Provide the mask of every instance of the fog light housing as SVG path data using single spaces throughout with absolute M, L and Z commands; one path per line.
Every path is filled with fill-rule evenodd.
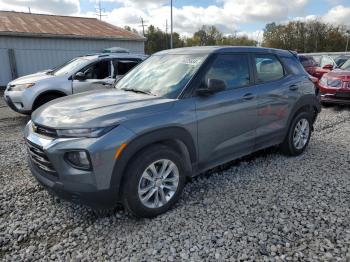
M 66 152 L 65 155 L 65 159 L 69 164 L 75 168 L 83 170 L 90 170 L 92 169 L 91 164 L 90 157 L 88 152 L 84 150 L 76 150 L 74 151 Z

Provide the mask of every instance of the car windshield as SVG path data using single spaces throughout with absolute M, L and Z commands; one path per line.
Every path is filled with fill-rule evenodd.
M 341 69 L 350 71 L 350 59 L 349 59 L 339 68 Z
M 177 97 L 201 65 L 207 56 L 206 54 L 191 54 L 187 55 L 183 54 L 175 55 L 153 55 L 130 72 L 115 85 L 117 89 L 122 90 L 143 93 L 164 97 L 173 98 Z
M 74 73 L 79 70 L 83 67 L 88 64 L 89 60 L 90 59 L 82 58 L 76 58 L 64 64 L 63 65 L 58 67 L 49 73 L 56 76 L 60 76 L 69 75 Z

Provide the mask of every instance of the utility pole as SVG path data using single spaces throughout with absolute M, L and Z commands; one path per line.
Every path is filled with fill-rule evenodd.
M 347 35 L 347 42 L 345 52 L 349 51 L 348 50 L 349 40 L 350 34 L 350 30 L 348 30 L 346 31 Z
M 145 34 L 145 26 L 147 26 L 145 23 L 145 22 L 142 17 L 140 17 L 141 21 L 141 25 L 143 33 L 143 37 Z
M 99 18 L 100 22 L 102 20 L 102 16 L 107 16 L 102 14 L 104 11 L 105 13 L 105 9 L 101 7 L 101 1 L 99 0 L 98 7 L 99 8 L 95 8 L 96 13 L 95 13 Z
M 168 43 L 168 21 L 166 18 L 166 28 L 165 29 L 166 33 L 165 38 L 166 36 L 166 49 L 168 49 L 169 48 Z
M 172 50 L 173 46 L 173 0 L 171 0 L 171 28 L 170 43 L 170 47 Z

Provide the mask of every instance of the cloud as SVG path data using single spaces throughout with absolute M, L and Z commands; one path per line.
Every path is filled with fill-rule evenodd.
M 324 21 L 329 23 L 336 24 L 343 24 L 349 26 L 350 26 L 350 7 L 345 7 L 341 5 L 338 5 L 329 10 L 322 18 Z
M 242 23 L 265 23 L 273 21 L 282 21 L 303 9 L 310 0 L 216 0 L 216 5 L 212 5 L 205 7 L 190 5 L 179 7 L 174 7 L 174 31 L 178 32 L 183 35 L 191 35 L 200 28 L 203 24 L 216 26 L 225 34 L 233 33 L 239 30 Z M 159 1 L 153 0 L 102 0 L 104 1 L 115 2 L 123 6 L 106 13 L 107 14 L 106 21 L 121 26 L 128 25 L 140 30 L 140 17 L 142 17 L 147 24 L 152 24 L 164 30 L 167 19 L 170 26 L 170 13 L 169 0 L 163 0 Z
M 16 11 L 28 12 L 29 6 L 32 13 L 45 13 L 50 14 L 71 15 L 77 15 L 80 11 L 80 7 L 79 0 L 30 0 L 32 1 L 24 0 L 0 0 L 1 10 Z

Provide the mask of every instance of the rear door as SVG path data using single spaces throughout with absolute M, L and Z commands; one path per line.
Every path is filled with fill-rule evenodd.
M 111 63 L 112 63 L 110 59 L 105 59 L 100 61 L 93 63 L 85 67 L 79 71 L 85 74 L 86 78 L 85 80 L 79 80 L 73 79 L 72 85 L 73 93 L 77 93 L 110 87 L 114 81 L 112 78 L 112 67 Z
M 208 168 L 246 154 L 252 152 L 254 145 L 256 124 L 257 120 L 257 110 L 256 89 L 252 84 L 252 69 L 249 62 L 249 54 L 220 54 L 210 63 L 212 63 L 204 74 L 200 87 L 205 87 L 209 79 L 216 79 L 223 80 L 226 84 L 226 90 L 207 96 L 196 96 L 195 99 L 198 130 L 198 140 L 200 169 Z
M 289 115 L 293 106 L 300 96 L 299 88 L 302 86 L 302 80 L 305 79 L 305 73 L 299 77 L 293 74 L 283 66 L 283 63 L 279 57 L 273 54 L 267 53 L 261 53 L 253 55 L 253 60 L 256 86 L 257 88 L 258 110 L 258 117 L 256 135 L 257 135 L 255 151 L 256 150 L 280 143 L 283 138 Z M 294 63 L 298 62 L 298 65 L 301 66 L 297 60 L 292 58 L 285 58 L 291 60 L 286 63 Z

